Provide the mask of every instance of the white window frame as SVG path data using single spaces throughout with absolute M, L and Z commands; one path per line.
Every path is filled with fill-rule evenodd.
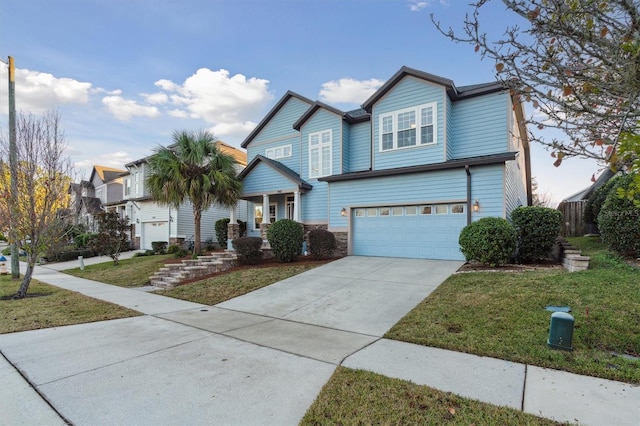
M 308 137 L 308 153 L 309 157 L 308 161 L 309 165 L 309 178 L 313 179 L 331 175 L 332 173 L 332 129 L 328 129 L 318 132 L 310 133 Z M 318 165 L 313 165 L 314 151 L 317 151 Z M 324 148 L 328 148 L 327 159 L 323 154 Z M 323 136 L 328 135 L 328 142 L 323 140 Z M 326 169 L 322 166 L 326 163 L 327 166 Z M 317 142 L 313 142 L 314 138 L 317 138 Z
M 132 187 L 131 186 L 131 178 L 129 177 L 124 179 L 124 195 L 126 196 L 130 196 Z
M 412 148 L 437 144 L 437 102 L 432 102 L 412 107 L 394 111 L 388 113 L 380 114 L 378 123 L 379 131 L 379 152 L 386 152 Z M 415 122 L 411 124 L 411 129 L 415 130 L 414 138 L 415 144 L 399 147 L 398 142 L 399 138 L 397 133 L 408 129 L 400 128 L 399 117 L 402 118 L 413 112 Z M 422 122 L 422 110 L 431 108 L 431 122 Z M 422 143 L 422 137 L 429 127 L 432 129 L 432 141 L 428 142 Z M 385 148 L 383 142 L 384 141 L 390 142 L 389 137 L 385 138 L 385 135 L 392 135 L 392 143 L 391 147 Z
M 269 216 L 270 224 L 274 223 L 277 219 L 277 211 L 278 211 L 276 202 L 271 202 L 269 205 L 269 211 L 270 209 Z M 260 226 L 256 222 L 256 212 L 259 208 L 261 211 L 263 207 L 262 204 L 254 204 L 254 213 L 253 222 L 254 230 L 260 230 Z M 272 207 L 274 213 L 272 217 L 271 213 Z M 273 221 L 270 220 L 273 219 Z M 264 219 L 264 214 L 263 217 Z
M 270 159 L 274 159 L 287 158 L 292 156 L 292 144 L 287 144 L 289 145 L 284 145 L 266 149 L 265 152 L 265 156 Z

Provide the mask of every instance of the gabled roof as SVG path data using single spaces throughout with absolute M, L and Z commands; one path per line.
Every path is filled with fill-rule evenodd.
M 576 193 L 564 199 L 563 202 L 571 202 L 575 201 L 588 200 L 595 190 L 604 184 L 613 177 L 616 173 L 611 170 L 612 169 L 606 168 L 600 175 L 591 186 L 587 187 Z
M 450 99 L 455 100 L 486 94 L 507 89 L 501 82 L 492 82 L 467 86 L 462 86 L 458 89 L 452 80 L 404 66 L 397 72 L 386 82 L 368 99 L 364 102 L 362 106 L 367 112 L 371 112 L 373 105 L 378 101 L 406 76 L 410 76 L 444 86 Z
M 99 198 L 93 197 L 82 197 L 82 203 L 84 206 L 87 213 L 92 214 L 96 214 L 100 213 L 104 211 L 102 204 Z
M 118 169 L 104 166 L 94 165 L 90 179 L 92 181 L 95 174 L 97 174 L 103 183 L 114 180 L 120 177 L 122 173 L 126 172 L 126 170 Z
M 370 120 L 370 114 L 363 110 L 359 109 L 348 112 L 344 112 L 336 108 L 317 100 L 293 125 L 294 129 L 299 131 L 304 123 L 310 118 L 311 118 L 316 111 L 321 108 L 325 109 L 339 116 L 344 120 L 351 124 Z
M 312 185 L 301 179 L 297 173 L 283 164 L 279 162 L 257 154 L 247 166 L 238 176 L 242 180 L 260 163 L 264 163 L 293 182 L 301 189 L 309 190 L 312 189 Z
M 278 112 L 291 98 L 296 98 L 310 105 L 314 105 L 314 102 L 307 98 L 296 93 L 288 90 L 285 94 L 278 102 L 261 121 L 247 137 L 242 143 L 241 147 L 245 149 L 248 145 Z

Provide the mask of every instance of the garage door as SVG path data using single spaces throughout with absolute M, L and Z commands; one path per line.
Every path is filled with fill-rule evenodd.
M 358 208 L 352 209 L 352 239 L 354 255 L 457 260 L 464 260 L 463 256 L 459 249 L 458 238 L 462 229 L 466 224 L 466 204 L 437 204 L 435 205 L 415 205 L 384 207 Z
M 141 249 L 152 249 L 152 242 L 157 241 L 168 241 L 168 227 L 166 221 L 160 221 L 156 222 L 147 222 L 143 223 L 141 239 Z

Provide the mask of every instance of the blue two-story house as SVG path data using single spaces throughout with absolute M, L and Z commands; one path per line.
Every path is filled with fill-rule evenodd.
M 282 218 L 294 219 L 307 228 L 324 227 L 335 234 L 345 254 L 437 259 L 464 259 L 457 243 L 461 229 L 470 222 L 486 216 L 507 217 L 515 207 L 531 204 L 531 184 L 529 150 L 521 103 L 517 95 L 498 82 L 458 87 L 450 80 L 404 66 L 395 74 L 357 110 L 344 112 L 326 104 L 308 99 L 293 92 L 287 92 L 245 140 L 242 145 L 247 151 L 249 164 L 240 175 L 244 184 L 243 199 L 250 201 L 248 231 L 250 235 L 263 236 L 269 224 Z

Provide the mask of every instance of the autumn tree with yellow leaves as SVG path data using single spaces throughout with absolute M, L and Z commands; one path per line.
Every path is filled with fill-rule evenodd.
M 17 197 L 11 197 L 11 185 L 9 157 L 9 136 L 3 133 L 0 139 L 0 195 L 2 199 L 0 203 L 0 215 L 3 219 L 2 226 L 7 228 L 11 242 L 16 242 L 26 255 L 27 267 L 15 298 L 25 298 L 27 293 L 37 259 L 50 245 L 64 237 L 64 225 L 60 215 L 69 205 L 69 197 L 68 190 L 72 181 L 72 165 L 65 153 L 66 145 L 63 131 L 60 126 L 60 115 L 56 112 L 48 112 L 40 116 L 20 113 L 16 118 L 16 138 L 17 152 L 16 175 Z

